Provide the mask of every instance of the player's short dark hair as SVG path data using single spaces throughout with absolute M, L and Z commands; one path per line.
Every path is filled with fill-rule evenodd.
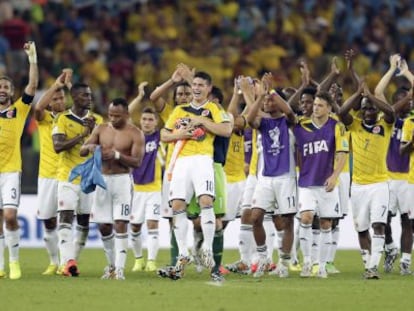
M 215 86 L 213 86 L 211 91 L 211 95 L 214 97 L 218 99 L 219 103 L 220 104 L 222 105 L 224 100 L 224 96 L 222 91 L 219 87 Z
M 85 83 L 79 82 L 73 84 L 70 91 L 71 95 L 72 95 L 78 92 L 80 89 L 89 88 L 89 85 Z
M 200 78 L 207 81 L 210 86 L 212 84 L 212 80 L 211 76 L 208 73 L 201 71 L 195 73 L 194 78 Z
M 410 90 L 409 88 L 405 86 L 402 86 L 400 87 L 393 93 L 392 98 L 392 103 L 396 103 L 398 97 L 402 95 L 405 96 L 407 92 L 411 91 Z
M 0 80 L 4 80 L 9 81 L 13 92 L 14 90 L 14 83 L 11 77 L 4 75 L 2 76 L 0 76 Z
M 325 91 L 321 91 L 321 92 L 316 93 L 315 97 L 317 97 L 321 99 L 326 101 L 328 105 L 332 106 L 333 104 L 333 99 L 330 93 Z
M 141 112 L 142 114 L 144 113 L 155 114 L 153 115 L 157 116 L 157 113 L 153 107 L 147 106 L 143 108 Z
M 317 89 L 313 87 L 307 87 L 303 89 L 300 96 L 302 97 L 302 95 L 306 94 L 310 95 L 314 98 L 315 98 L 317 93 Z
M 114 106 L 121 106 L 128 111 L 128 103 L 126 99 L 124 98 L 116 98 L 112 100 L 111 103 Z

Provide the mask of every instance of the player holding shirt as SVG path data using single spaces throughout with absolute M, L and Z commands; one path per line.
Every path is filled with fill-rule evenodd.
M 58 182 L 58 204 L 59 222 L 58 226 L 59 248 L 61 261 L 65 266 L 62 273 L 67 276 L 78 276 L 79 273 L 76 261 L 86 242 L 89 230 L 89 219 L 91 207 L 91 195 L 83 193 L 80 186 L 80 177 L 78 177 L 71 182 L 69 182 L 70 173 L 73 168 L 86 160 L 80 156 L 80 149 L 85 139 L 89 136 L 96 124 L 102 123 L 102 117 L 94 113 L 90 110 L 92 103 L 92 92 L 88 84 L 76 83 L 72 86 L 70 93 L 73 100 L 73 106 L 69 109 L 59 115 L 53 128 L 52 133 L 53 144 L 55 150 L 59 155 L 59 168 L 57 176 Z M 76 229 L 76 239 L 73 238 L 72 229 L 73 218 L 76 213 L 77 224 Z
M 23 47 L 28 57 L 30 66 L 28 83 L 24 90 L 23 95 L 15 101 L 13 101 L 14 91 L 14 86 L 12 80 L 6 76 L 0 76 L 0 185 L 0 200 L 1 204 L 0 209 L 0 278 L 6 277 L 6 273 L 4 269 L 4 250 L 6 245 L 9 251 L 9 278 L 13 280 L 21 278 L 21 271 L 19 261 L 19 248 L 20 234 L 17 214 L 20 201 L 20 196 L 21 190 L 20 181 L 22 165 L 20 141 L 23 131 L 26 119 L 29 113 L 32 101 L 38 85 L 38 72 L 36 46 L 34 42 L 28 42 Z

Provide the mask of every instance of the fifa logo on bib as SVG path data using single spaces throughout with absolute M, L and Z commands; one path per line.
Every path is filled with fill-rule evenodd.
M 145 147 L 146 151 L 146 153 L 150 153 L 155 150 L 157 149 L 157 143 L 154 141 L 151 141 L 147 142 Z
M 303 156 L 315 154 L 322 152 L 329 152 L 329 149 L 325 140 L 319 140 L 321 141 L 316 141 L 304 144 L 303 149 Z

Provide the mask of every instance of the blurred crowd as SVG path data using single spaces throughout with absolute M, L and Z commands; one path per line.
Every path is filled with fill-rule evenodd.
M 369 85 L 376 84 L 387 67 L 389 55 L 397 52 L 406 59 L 410 68 L 414 66 L 414 2 L 410 0 L 201 0 L 103 0 L 99 1 L 87 0 L 0 0 L 0 74 L 6 74 L 12 77 L 16 85 L 16 90 L 22 90 L 27 69 L 26 58 L 22 49 L 23 43 L 30 39 L 36 42 L 39 60 L 40 80 L 40 92 L 48 87 L 63 68 L 70 67 L 74 72 L 74 82 L 82 80 L 90 85 L 94 93 L 95 110 L 105 116 L 108 100 L 120 96 L 129 99 L 136 95 L 138 83 L 146 80 L 149 84 L 147 95 L 159 84 L 168 79 L 178 63 L 182 62 L 192 67 L 209 72 L 213 78 L 214 84 L 222 88 L 227 99 L 233 88 L 234 78 L 239 75 L 258 76 L 265 72 L 272 72 L 278 86 L 287 87 L 298 87 L 300 83 L 299 60 L 306 59 L 314 79 L 320 81 L 328 71 L 333 55 L 341 56 L 345 50 L 351 48 L 358 53 L 353 63 L 358 74 L 365 77 Z M 351 81 L 345 77 L 341 82 L 346 93 Z

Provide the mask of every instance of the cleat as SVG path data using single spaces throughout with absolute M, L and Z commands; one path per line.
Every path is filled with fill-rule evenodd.
M 132 272 L 144 271 L 145 267 L 144 259 L 142 257 L 140 258 L 136 258 L 135 261 L 134 265 L 132 269 Z
M 323 269 L 319 268 L 317 274 L 315 275 L 319 278 L 323 278 L 324 279 L 328 278 L 328 274 L 326 270 L 327 269 Z
M 198 257 L 199 255 L 202 266 L 208 269 L 212 269 L 215 265 L 215 263 L 212 251 L 210 250 L 204 249 L 200 249 L 199 253 L 198 251 Z
M 227 269 L 222 265 L 221 266 L 220 264 L 219 271 L 221 275 L 225 275 L 230 274 L 230 271 Z
M 267 269 L 266 271 L 270 273 L 271 272 L 275 271 L 277 269 L 277 265 L 275 263 L 271 262 L 272 263 L 268 264 Z
M 210 276 L 211 276 L 211 280 L 212 282 L 222 284 L 225 280 L 222 274 L 221 273 L 216 271 L 217 272 L 212 272 Z
M 257 263 L 252 263 L 250 267 L 251 273 L 254 274 L 257 270 Z
M 290 263 L 289 266 L 289 270 L 293 272 L 300 272 L 302 269 L 302 267 L 300 263 L 296 262 L 294 263 Z
M 328 262 L 330 263 L 326 263 L 326 272 L 329 274 L 338 274 L 341 272 L 335 267 L 333 262 Z
M 201 273 L 202 272 L 204 267 L 203 266 L 201 262 L 201 259 L 199 255 L 199 251 L 195 251 L 193 257 L 192 255 L 192 260 L 193 260 L 195 265 L 195 269 L 197 273 Z
M 80 274 L 78 269 L 76 260 L 72 259 L 68 261 L 64 268 L 64 270 L 62 274 L 65 276 L 69 276 L 76 277 Z
M 157 270 L 157 268 L 156 264 L 154 260 L 148 260 L 146 265 L 145 267 L 145 271 L 148 272 L 153 272 Z
M 9 263 L 9 270 L 10 268 L 9 274 L 9 278 L 12 280 L 20 279 L 21 277 L 21 270 L 20 265 L 18 261 L 14 261 Z
M 174 275 L 178 273 L 181 279 L 184 275 L 184 271 L 186 266 L 192 262 L 192 260 L 190 256 L 185 256 L 181 255 L 177 257 L 177 262 L 174 268 Z
M 63 275 L 64 270 L 65 266 L 64 265 L 60 265 L 56 271 L 56 275 Z
M 393 248 L 389 250 L 387 250 L 385 251 L 384 268 L 384 272 L 386 273 L 390 273 L 393 269 L 393 265 L 398 255 L 398 250 L 397 248 Z
M 253 277 L 257 277 L 255 278 L 261 277 L 268 268 L 269 264 L 269 259 L 266 257 L 262 257 L 260 255 L 257 264 L 257 268 L 255 272 L 253 273 Z
M 319 269 L 319 264 L 315 263 L 312 265 L 311 276 L 317 276 Z
M 53 275 L 57 274 L 58 266 L 57 264 L 49 264 L 45 271 L 41 274 L 44 275 Z
M 276 268 L 272 271 L 269 272 L 269 275 L 275 275 L 280 277 L 281 278 L 287 278 L 289 275 L 289 268 L 288 266 L 281 263 L 279 263 Z
M 376 267 L 369 269 L 367 269 L 364 275 L 364 278 L 367 279 L 380 279 L 380 276 Z
M 410 263 L 402 262 L 400 262 L 400 275 L 404 275 L 403 276 L 407 275 L 411 275 L 414 273 L 411 271 L 411 267 Z
M 181 274 L 180 273 L 176 271 L 175 266 L 166 266 L 168 267 L 161 268 L 157 270 L 157 275 L 164 278 L 169 278 L 173 280 L 178 280 L 181 278 Z
M 252 273 L 251 269 L 249 268 L 248 264 L 247 264 L 241 260 L 240 260 L 233 263 L 225 266 L 225 268 L 229 271 L 234 273 L 238 273 L 246 275 Z
M 117 268 L 114 273 L 115 274 L 114 279 L 117 280 L 125 280 L 124 271 L 124 269 L 122 268 Z
M 4 270 L 0 270 L 0 279 L 8 277 L 7 276 L 7 275 L 5 271 Z
M 310 263 L 304 263 L 300 274 L 301 277 L 311 277 L 312 275 L 312 264 Z
M 111 265 L 110 266 L 106 266 L 104 269 L 104 273 L 101 278 L 101 279 L 105 280 L 106 279 L 114 279 L 116 275 L 115 272 L 115 267 Z

